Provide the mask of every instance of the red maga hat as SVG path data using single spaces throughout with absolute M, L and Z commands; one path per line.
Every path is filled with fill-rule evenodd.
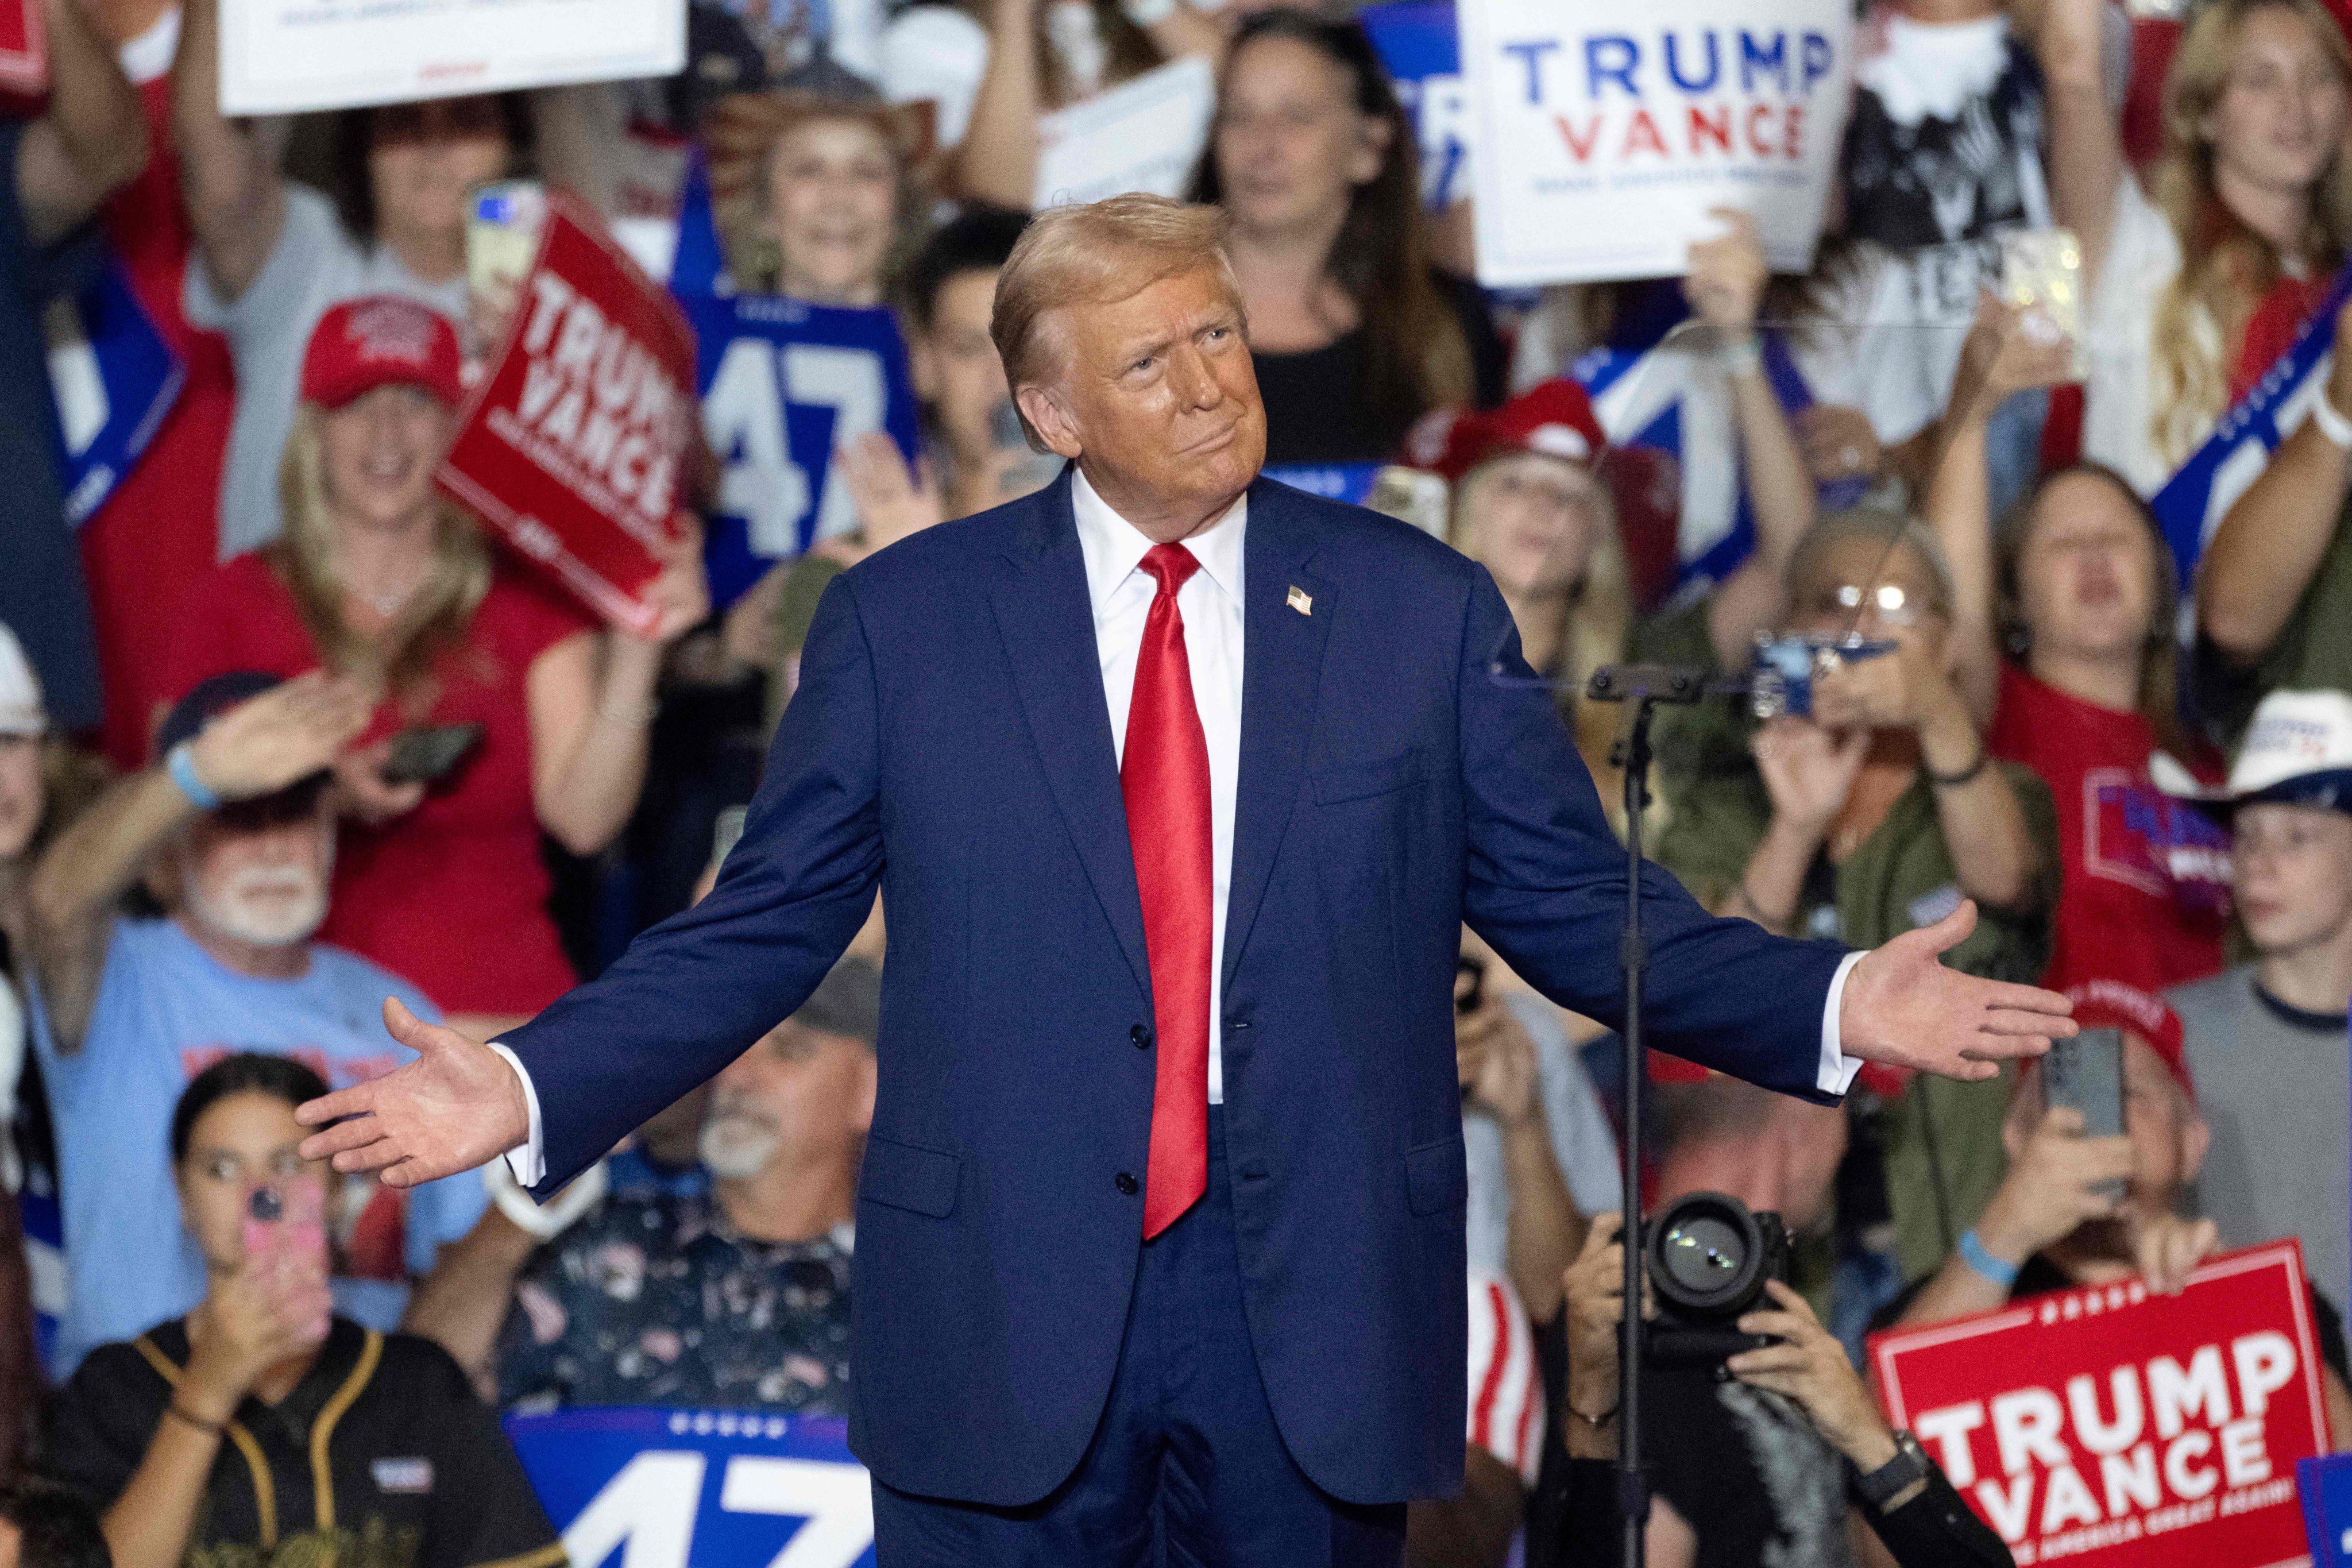
M 2194 1104 L 2198 1096 L 2186 1059 L 2183 1026 L 2176 1012 L 2158 997 L 2125 983 L 2109 980 L 2095 980 L 2073 986 L 2065 994 L 2074 1004 L 2074 1018 L 2082 1028 L 2115 1027 L 2138 1037 L 2152 1049 Z
M 1428 468 L 1454 482 L 1480 462 L 1510 453 L 1533 452 L 1581 464 L 1593 464 L 1606 452 L 1608 442 L 1585 388 L 1572 378 L 1561 377 L 1542 383 L 1496 409 L 1486 411 L 1448 411 L 1423 419 L 1407 437 L 1405 457 L 1412 466 Z
M 446 406 L 455 407 L 463 398 L 462 354 L 456 330 L 446 319 L 421 303 L 399 296 L 376 295 L 346 301 L 327 310 L 310 336 L 301 366 L 300 400 L 335 409 L 383 384 L 406 384 L 420 387 Z

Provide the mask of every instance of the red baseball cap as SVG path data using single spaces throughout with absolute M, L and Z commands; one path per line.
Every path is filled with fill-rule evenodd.
M 1584 465 L 1596 463 L 1607 450 L 1608 442 L 1585 388 L 1573 379 L 1561 377 L 1542 383 L 1492 411 L 1444 411 L 1423 419 L 1407 435 L 1406 461 L 1455 482 L 1480 462 L 1514 452 L 1533 452 Z
M 305 352 L 299 384 L 300 400 L 336 409 L 381 385 L 404 384 L 421 387 L 446 406 L 454 407 L 463 399 L 462 354 L 456 330 L 446 319 L 421 303 L 399 296 L 377 295 L 348 300 L 327 310 L 313 331 Z
M 2116 1027 L 2140 1038 L 2159 1058 L 2194 1106 L 2198 1096 L 2186 1059 L 2183 1025 L 2175 1011 L 2156 996 L 2126 984 L 2110 980 L 2095 980 L 2075 985 L 2064 993 L 2074 1004 L 2074 1018 L 2082 1028 Z

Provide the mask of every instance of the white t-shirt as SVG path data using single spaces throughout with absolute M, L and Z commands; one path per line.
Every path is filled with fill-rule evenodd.
M 462 326 L 467 301 L 464 275 L 436 285 L 417 279 L 386 245 L 364 249 L 343 230 L 328 198 L 309 187 L 289 184 L 278 239 L 253 283 L 234 302 L 221 300 L 201 258 L 192 255 L 184 276 L 184 310 L 191 324 L 227 336 L 238 391 L 220 494 L 218 556 L 223 562 L 276 539 L 281 529 L 278 475 L 298 396 L 302 359 L 313 329 L 326 310 L 345 300 L 374 294 L 396 294 L 420 301 Z
M 2106 252 L 2086 300 L 2083 348 L 2087 365 L 2082 449 L 2084 457 L 2112 466 L 2144 496 L 2152 495 L 2169 479 L 2177 465 L 2159 449 L 2152 430 L 2153 331 L 2158 303 L 2182 268 L 2184 252 L 2169 219 L 2145 195 L 2135 177 L 2126 171 L 2120 184 Z M 2211 350 L 2221 353 L 2217 329 Z

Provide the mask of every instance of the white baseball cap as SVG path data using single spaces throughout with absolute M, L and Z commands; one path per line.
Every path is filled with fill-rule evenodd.
M 2166 794 L 2223 810 L 2260 801 L 2302 805 L 2352 813 L 2352 696 L 2335 690 L 2276 691 L 2262 699 L 2224 785 L 2202 785 L 2179 762 L 2160 752 L 2150 756 L 2152 780 Z
M 47 722 L 40 685 L 15 635 L 5 624 L 0 624 L 0 734 L 39 736 L 47 731 Z

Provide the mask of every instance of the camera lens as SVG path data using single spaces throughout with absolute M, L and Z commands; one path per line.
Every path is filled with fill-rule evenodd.
M 1715 1215 L 1701 1214 L 1673 1226 L 1662 1235 L 1658 1257 L 1668 1276 L 1695 1295 L 1712 1295 L 1737 1277 L 1748 1261 L 1748 1250 L 1739 1231 Z
M 1665 1205 L 1645 1227 L 1646 1268 L 1664 1308 L 1689 1318 L 1717 1320 L 1737 1316 L 1756 1300 L 1770 1262 L 1765 1232 L 1755 1215 L 1738 1198 L 1717 1193 L 1697 1192 L 1685 1194 Z

